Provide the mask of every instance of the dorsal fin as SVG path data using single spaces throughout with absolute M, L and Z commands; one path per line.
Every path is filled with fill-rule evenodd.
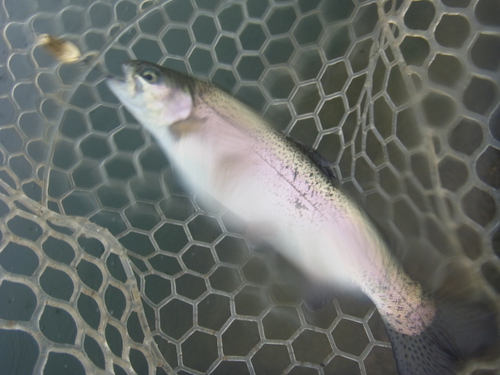
M 320 153 L 312 147 L 308 145 L 304 144 L 289 137 L 286 138 L 291 141 L 316 165 L 317 165 L 322 172 L 328 177 L 330 181 L 333 185 L 338 186 L 339 182 L 335 172 L 326 158 Z

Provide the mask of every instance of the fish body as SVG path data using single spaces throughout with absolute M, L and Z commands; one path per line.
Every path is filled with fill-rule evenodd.
M 406 275 L 390 253 L 386 245 L 365 214 L 332 183 L 330 177 L 293 142 L 275 130 L 264 120 L 230 95 L 212 85 L 146 62 L 133 61 L 124 64 L 125 80 L 108 79 L 108 86 L 138 121 L 152 133 L 185 183 L 203 196 L 207 203 L 214 199 L 241 218 L 267 241 L 314 280 L 326 284 L 339 284 L 360 289 L 374 302 L 385 323 L 393 343 L 399 340 L 421 342 L 431 334 L 431 343 L 441 334 L 441 327 L 434 327 L 440 307 L 426 294 L 421 286 Z M 408 353 L 394 350 L 401 374 L 450 374 L 455 369 L 456 358 L 461 354 L 445 346 L 438 355 L 432 350 L 427 354 L 424 349 L 414 364 L 404 358 Z M 427 371 L 420 362 L 429 362 Z

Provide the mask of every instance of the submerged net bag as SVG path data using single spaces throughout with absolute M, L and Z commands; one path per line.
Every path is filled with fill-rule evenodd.
M 181 185 L 158 146 L 109 91 L 103 79 L 106 73 L 121 75 L 121 64 L 130 58 L 152 61 L 218 84 L 255 109 L 290 137 L 315 148 L 331 163 L 342 187 L 376 219 L 400 259 L 418 259 L 419 254 L 408 244 L 417 239 L 437 258 L 436 269 L 462 257 L 495 299 L 500 291 L 499 161 L 500 121 L 500 9 L 497 0 L 386 1 L 326 0 L 279 1 L 275 0 L 224 1 L 216 0 L 126 1 L 2 1 L 0 9 L 0 306 L 0 373 L 231 374 L 397 374 L 391 348 L 376 308 L 360 295 L 341 294 L 313 313 L 305 306 L 301 286 L 305 277 L 271 249 L 248 247 L 238 220 L 226 212 L 206 211 Z M 60 64 L 37 41 L 38 35 L 47 33 L 75 42 L 85 56 L 80 63 Z M 471 363 L 465 373 L 481 368 L 493 374 L 499 363 Z

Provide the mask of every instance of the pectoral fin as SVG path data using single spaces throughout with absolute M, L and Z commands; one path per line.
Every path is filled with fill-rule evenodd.
M 204 120 L 192 117 L 182 121 L 176 122 L 170 126 L 170 132 L 178 139 L 186 136 L 195 132 L 197 132 L 201 129 L 203 124 L 203 121 Z

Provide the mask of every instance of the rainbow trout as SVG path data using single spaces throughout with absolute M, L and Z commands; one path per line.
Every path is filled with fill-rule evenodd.
M 463 345 L 454 338 L 458 325 L 473 316 L 469 308 L 442 308 L 437 300 L 428 296 L 420 285 L 406 274 L 391 255 L 386 245 L 365 214 L 338 189 L 331 182 L 330 176 L 307 155 L 302 148 L 275 130 L 254 112 L 230 95 L 210 84 L 147 62 L 133 61 L 124 64 L 125 80 L 111 78 L 107 79 L 108 86 L 130 112 L 155 138 L 186 185 L 201 193 L 207 203 L 214 199 L 255 228 L 266 228 L 261 231 L 263 238 L 294 263 L 313 280 L 323 283 L 358 288 L 373 301 L 383 319 L 392 343 L 399 372 L 403 375 L 418 374 L 438 375 L 454 373 L 460 360 L 478 352 L 497 338 L 491 329 L 493 317 L 473 315 L 482 322 L 475 324 L 469 322 L 464 327 L 468 335 L 467 344 Z M 452 318 L 442 314 L 456 314 Z M 478 343 L 470 346 L 475 339 Z

